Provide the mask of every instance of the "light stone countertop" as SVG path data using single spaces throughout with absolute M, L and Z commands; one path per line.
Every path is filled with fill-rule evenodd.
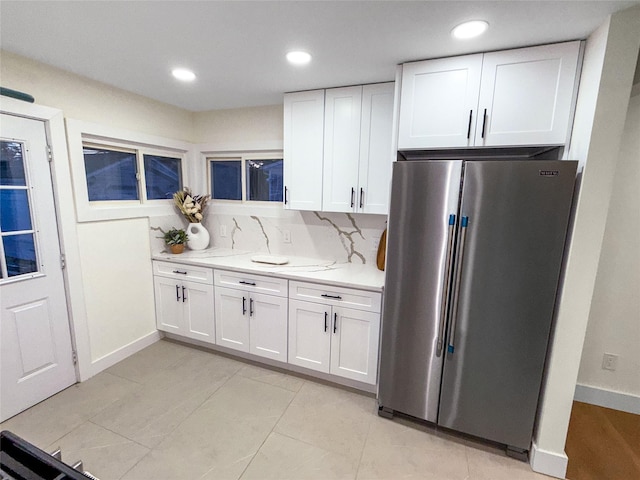
M 384 272 L 377 269 L 376 265 L 345 263 L 338 263 L 334 261 L 300 257 L 285 256 L 290 261 L 283 265 L 274 265 L 252 262 L 251 257 L 262 253 L 235 250 L 223 248 L 210 248 L 202 251 L 191 251 L 186 249 L 184 253 L 175 255 L 167 252 L 161 252 L 153 254 L 152 259 L 179 263 L 189 265 L 210 267 L 246 273 L 258 274 L 294 280 L 312 282 L 379 292 L 383 291 L 384 279 Z

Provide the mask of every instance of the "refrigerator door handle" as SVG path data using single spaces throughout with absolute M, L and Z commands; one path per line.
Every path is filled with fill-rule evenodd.
M 447 307 L 446 307 L 449 295 L 449 291 L 451 270 L 451 266 L 456 215 L 450 213 L 448 223 L 447 251 L 445 263 L 445 272 L 443 282 L 442 294 L 440 308 L 440 316 L 437 340 L 436 356 L 441 356 L 444 342 L 444 331 L 446 320 Z
M 458 304 L 463 263 L 464 250 L 468 224 L 468 216 L 461 216 L 461 225 L 460 242 L 457 261 L 455 282 L 453 296 L 453 304 L 451 318 L 449 338 L 447 349 L 448 353 L 453 354 L 455 349 L 455 334 L 458 309 Z

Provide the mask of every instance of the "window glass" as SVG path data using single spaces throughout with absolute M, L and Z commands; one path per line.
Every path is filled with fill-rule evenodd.
M 125 152 L 84 146 L 83 150 L 88 193 L 89 201 L 120 200 L 139 200 L 137 184 L 136 154 L 132 152 Z
M 246 160 L 246 197 L 248 200 L 261 201 L 274 201 L 281 202 L 283 191 L 283 159 L 270 159 L 268 160 Z
M 0 185 L 13 186 L 26 186 L 26 177 L 23 163 L 22 144 L 18 142 L 1 141 L 0 144 Z
M 8 232 L 28 230 L 32 230 L 31 218 L 29 204 L 28 193 L 26 189 L 0 189 L 0 230 L 3 232 Z
M 219 160 L 211 161 L 211 172 L 212 198 L 216 199 L 237 200 L 242 200 L 242 164 L 241 160 Z
M 38 268 L 36 260 L 35 243 L 33 233 L 28 234 L 10 235 L 2 237 L 3 243 L 8 277 L 37 272 Z
M 181 163 L 181 159 L 154 155 L 144 155 L 144 168 L 147 199 L 171 199 L 174 193 L 182 189 Z

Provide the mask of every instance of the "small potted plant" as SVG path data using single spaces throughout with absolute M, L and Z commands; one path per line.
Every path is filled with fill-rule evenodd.
M 184 250 L 185 244 L 188 240 L 188 236 L 184 229 L 177 229 L 172 227 L 171 229 L 164 233 L 163 238 L 165 242 L 170 248 L 173 254 L 181 254 Z

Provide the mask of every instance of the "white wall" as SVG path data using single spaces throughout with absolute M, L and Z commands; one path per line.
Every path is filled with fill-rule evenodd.
M 531 461 L 534 470 L 564 478 L 567 460 L 564 450 L 568 425 L 596 276 L 617 160 L 640 42 L 640 6 L 613 15 L 588 38 L 569 156 L 579 160 L 584 167 L 575 215 L 571 242 L 567 255 L 563 284 L 559 299 L 553 337 L 548 359 Z
M 637 404 L 640 405 L 640 93 L 630 98 L 624 133 L 615 175 L 594 290 L 578 380 L 578 385 L 614 392 L 622 393 L 637 397 Z M 617 371 L 602 370 L 602 358 L 604 352 L 619 355 Z

